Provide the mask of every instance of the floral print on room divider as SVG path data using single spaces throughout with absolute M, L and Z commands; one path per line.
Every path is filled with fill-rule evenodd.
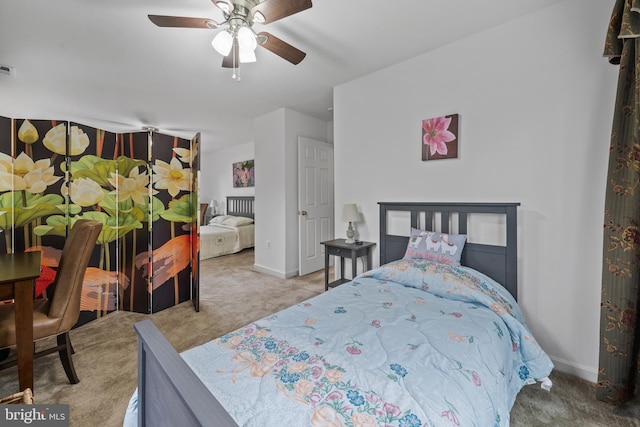
M 192 276 L 193 264 L 197 257 L 191 253 L 197 246 L 197 199 L 191 166 L 199 148 L 188 140 L 147 132 L 116 134 L 79 124 L 62 121 L 0 118 L 0 253 L 42 250 L 42 275 L 37 282 L 36 293 L 41 295 L 53 281 L 57 265 L 68 229 L 81 217 L 101 221 L 103 228 L 84 280 L 79 325 L 119 309 L 146 313 L 159 311 L 189 299 L 192 283 L 198 276 Z

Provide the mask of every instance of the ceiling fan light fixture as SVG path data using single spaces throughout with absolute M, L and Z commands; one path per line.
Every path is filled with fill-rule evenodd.
M 257 43 L 256 38 L 253 32 L 250 28 L 246 26 L 242 26 L 237 32 L 237 36 L 238 44 L 241 50 L 249 50 L 253 51 L 257 48 Z
M 254 50 L 250 49 L 244 49 L 240 48 L 239 51 L 239 59 L 240 63 L 249 63 L 256 62 L 257 60 Z
M 208 18 L 159 15 L 147 14 L 150 21 L 158 27 L 183 28 L 219 29 L 211 43 L 216 52 L 223 56 L 222 68 L 234 68 L 234 79 L 237 74 L 239 62 L 256 62 L 255 50 L 258 45 L 285 60 L 295 65 L 299 64 L 305 57 L 306 53 L 273 35 L 267 32 L 256 32 L 253 28 L 254 23 L 269 24 L 292 15 L 296 14 L 312 7 L 312 0 L 211 0 L 213 5 L 223 14 L 223 20 L 219 22 Z
M 217 6 L 225 13 L 229 15 L 232 9 L 232 5 L 231 5 L 225 1 L 216 1 L 216 6 Z
M 260 11 L 256 11 L 253 15 L 253 21 L 259 23 L 264 23 L 266 22 L 266 18 L 265 17 Z
M 231 51 L 233 44 L 233 38 L 231 34 L 227 31 L 221 31 L 216 35 L 212 41 L 212 45 L 215 50 L 223 56 L 227 56 Z

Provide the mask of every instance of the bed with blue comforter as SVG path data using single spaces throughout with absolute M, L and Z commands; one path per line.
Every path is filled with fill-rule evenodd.
M 554 366 L 528 329 L 518 305 L 506 289 L 485 275 L 468 267 L 457 267 L 428 260 L 399 260 L 370 271 L 343 285 L 183 353 L 182 357 L 238 424 L 242 426 L 390 426 L 409 427 L 432 426 L 509 426 L 510 410 L 519 391 L 524 385 L 546 379 Z M 136 395 L 133 396 L 125 421 L 135 425 Z
M 149 319 L 135 325 L 139 338 L 139 395 L 133 394 L 124 425 L 162 425 L 363 427 L 370 426 L 416 427 L 437 426 L 508 426 L 512 406 L 522 386 L 539 381 L 548 389 L 553 365 L 528 328 L 515 298 L 518 290 L 517 203 L 466 203 L 380 202 L 380 266 L 340 286 L 178 355 Z M 470 224 L 483 224 L 488 215 L 497 215 L 507 244 L 483 243 L 469 236 Z M 400 224 L 402 235 L 391 230 Z

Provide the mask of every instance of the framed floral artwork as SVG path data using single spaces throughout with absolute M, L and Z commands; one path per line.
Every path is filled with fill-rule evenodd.
M 233 163 L 233 188 L 244 187 L 255 187 L 254 168 L 254 159 L 245 161 Z
M 452 115 L 436 117 L 422 120 L 422 161 L 454 158 L 458 158 L 458 114 L 452 114 Z

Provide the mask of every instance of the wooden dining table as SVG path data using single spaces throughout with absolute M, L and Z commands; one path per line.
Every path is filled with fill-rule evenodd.
M 15 304 L 16 350 L 17 354 L 19 383 L 20 390 L 33 389 L 33 310 L 35 282 L 41 273 L 41 255 L 39 251 L 8 254 L 0 254 L 0 295 L 8 295 L 12 292 Z

